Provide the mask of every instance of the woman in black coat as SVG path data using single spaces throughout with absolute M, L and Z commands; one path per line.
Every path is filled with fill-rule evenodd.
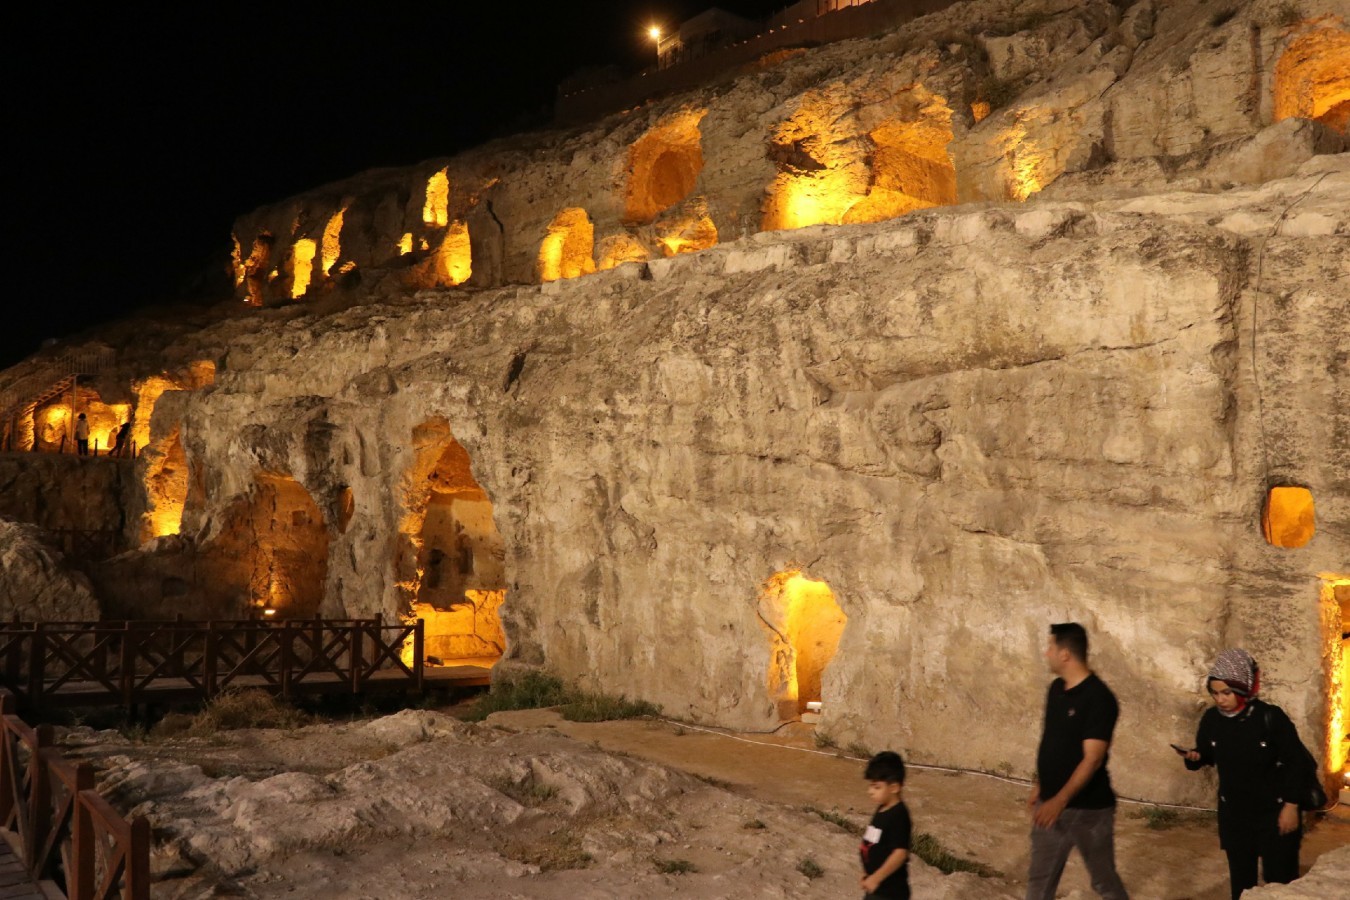
M 1223 651 L 1207 675 L 1206 685 L 1215 705 L 1203 714 L 1197 731 L 1196 748 L 1184 754 L 1186 767 L 1192 771 L 1211 765 L 1216 767 L 1219 781 L 1218 820 L 1220 843 L 1228 858 L 1232 898 L 1236 900 L 1245 889 L 1257 886 L 1258 858 L 1266 883 L 1287 883 L 1298 877 L 1301 824 L 1298 804 L 1286 800 L 1297 795 L 1301 746 L 1295 726 L 1281 709 L 1256 698 L 1259 688 L 1259 669 L 1247 651 L 1232 649 Z

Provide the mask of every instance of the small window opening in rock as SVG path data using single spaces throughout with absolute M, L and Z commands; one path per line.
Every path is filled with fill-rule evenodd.
M 541 243 L 538 259 L 538 264 L 541 280 L 546 282 L 588 274 L 596 271 L 593 256 L 594 228 L 585 210 L 578 208 L 569 208 L 560 212 L 548 226 L 547 234 Z
M 410 232 L 404 234 L 400 239 L 397 246 L 399 255 L 404 256 L 411 254 L 413 250 L 413 236 Z
M 449 226 L 432 256 L 418 266 L 417 282 L 423 287 L 453 287 L 468 281 L 472 273 L 471 242 L 467 225 L 462 222 L 456 222 Z
M 665 118 L 635 142 L 629 153 L 629 176 L 625 192 L 625 217 L 629 222 L 648 223 L 661 213 L 683 200 L 692 192 L 704 164 L 699 125 L 707 110 L 687 110 Z
M 446 665 L 473 665 L 490 668 L 502 657 L 506 645 L 499 610 L 506 597 L 505 548 L 494 521 L 492 503 L 473 475 L 470 459 L 463 446 L 455 440 L 445 420 L 437 417 L 414 431 L 415 459 L 405 478 L 405 513 L 400 528 L 402 550 L 395 566 L 410 609 L 407 620 L 423 619 L 425 656 Z
M 1325 638 L 1325 678 L 1327 695 L 1325 765 L 1326 787 L 1330 796 L 1336 796 L 1346 776 L 1350 776 L 1350 711 L 1350 574 L 1322 573 L 1321 578 L 1321 616 Z
M 425 224 L 437 227 L 445 227 L 449 221 L 448 210 L 450 188 L 447 169 L 443 169 L 436 172 L 429 178 L 426 189 L 426 196 L 423 213 L 423 220 Z
M 781 720 L 791 720 L 811 711 L 807 704 L 826 703 L 824 674 L 837 651 L 847 620 L 827 583 L 807 578 L 800 570 L 792 569 L 776 574 L 765 583 L 759 596 L 759 615 L 769 630 L 771 647 L 767 690 Z
M 503 391 L 505 392 L 509 391 L 519 378 L 522 373 L 525 366 L 527 355 L 524 351 L 514 355 L 510 363 L 504 380 Z
M 1302 35 L 1290 43 L 1276 65 L 1274 80 L 1274 120 L 1279 121 L 1292 117 L 1316 120 L 1346 135 L 1350 126 L 1350 32 L 1340 28 L 1323 27 Z
M 321 250 L 321 271 L 324 276 L 330 275 L 341 257 L 341 235 L 346 209 L 344 208 L 335 213 L 329 220 L 323 232 Z
M 1309 543 L 1315 533 L 1315 518 L 1314 499 L 1310 489 L 1294 486 L 1277 486 L 1270 489 L 1268 493 L 1262 521 L 1263 532 L 1267 542 L 1274 546 L 1284 548 L 1300 548 Z
M 294 299 L 298 299 L 304 296 L 308 289 L 312 278 L 314 261 L 317 249 L 316 242 L 308 238 L 303 238 L 296 241 L 292 248 L 290 266 L 292 278 L 290 296 Z

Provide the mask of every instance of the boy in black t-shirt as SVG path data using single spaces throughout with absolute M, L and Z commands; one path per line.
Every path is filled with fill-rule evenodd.
M 860 852 L 864 873 L 859 885 L 865 892 L 864 900 L 908 900 L 910 893 L 908 878 L 908 861 L 911 838 L 911 820 L 901 797 L 905 774 L 905 767 L 899 753 L 884 751 L 871 758 L 863 776 L 868 782 L 868 796 L 878 807 L 863 836 Z

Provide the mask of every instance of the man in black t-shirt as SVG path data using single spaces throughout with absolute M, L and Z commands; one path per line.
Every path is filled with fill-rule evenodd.
M 1087 632 L 1077 623 L 1052 624 L 1045 655 L 1051 671 L 1057 676 L 1047 694 L 1043 731 L 1037 755 L 1037 779 L 1028 801 L 1033 811 L 1027 900 L 1052 900 L 1071 850 L 1077 847 L 1091 876 L 1093 890 L 1107 900 L 1129 900 L 1115 866 L 1113 841 L 1115 800 L 1107 768 L 1108 752 L 1118 714 L 1118 704 L 1110 689 L 1087 668 Z

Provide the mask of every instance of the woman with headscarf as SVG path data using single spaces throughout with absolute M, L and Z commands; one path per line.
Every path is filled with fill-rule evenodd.
M 1301 824 L 1298 803 L 1285 800 L 1296 795 L 1299 785 L 1298 762 L 1302 748 L 1295 727 L 1283 710 L 1257 699 L 1261 674 L 1255 661 L 1244 649 L 1223 650 L 1204 681 L 1215 706 L 1203 714 L 1198 727 L 1195 749 L 1184 753 L 1186 769 L 1193 770 L 1215 765 L 1219 778 L 1218 823 L 1220 843 L 1228 858 L 1232 899 L 1256 884 L 1259 858 L 1266 883 L 1287 883 L 1298 877 Z

